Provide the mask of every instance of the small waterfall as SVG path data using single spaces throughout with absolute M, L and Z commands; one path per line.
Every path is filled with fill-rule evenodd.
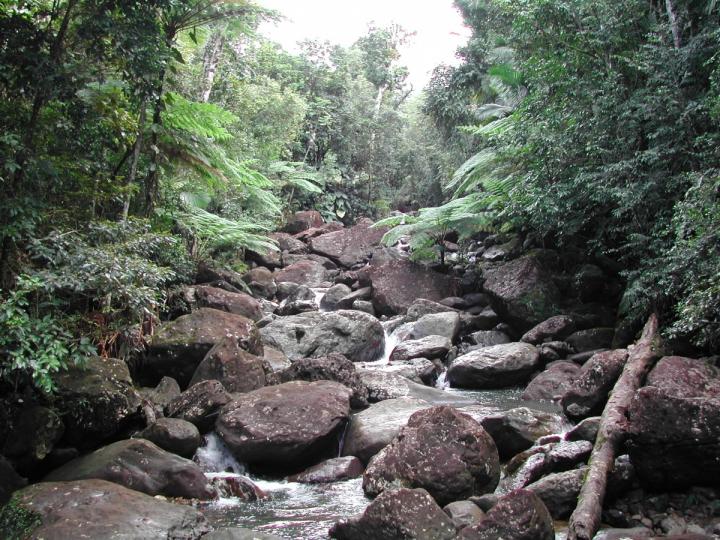
M 447 380 L 447 370 L 443 370 L 438 377 L 435 384 L 435 387 L 439 389 L 444 390 L 449 387 L 449 383 Z
M 245 466 L 237 461 L 217 434 L 213 432 L 206 435 L 206 445 L 198 449 L 193 459 L 205 473 L 226 473 L 245 474 Z
M 314 299 L 319 311 L 326 311 L 325 309 L 321 309 L 320 306 L 322 299 L 326 293 L 328 289 L 326 288 L 311 288 L 311 290 L 314 294 L 315 295 L 315 299 Z

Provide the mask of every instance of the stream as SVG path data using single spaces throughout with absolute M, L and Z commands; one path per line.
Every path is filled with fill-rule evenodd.
M 208 477 L 244 475 L 252 480 L 268 497 L 255 501 L 247 502 L 235 497 L 224 497 L 202 506 L 203 513 L 214 527 L 242 527 L 294 540 L 317 540 L 329 538 L 328 531 L 335 522 L 361 514 L 371 501 L 364 495 L 361 478 L 325 484 L 307 484 L 248 474 L 244 465 L 236 461 L 216 434 L 212 433 L 207 436 L 207 445 L 199 449 L 194 459 L 198 462 Z M 522 387 L 497 390 L 472 391 L 450 388 L 445 382 L 445 373 L 439 377 L 436 387 L 446 392 L 450 403 L 465 402 L 473 407 L 505 410 L 517 407 L 528 407 L 557 413 L 557 405 L 545 402 L 530 402 L 521 399 Z M 385 333 L 385 348 L 383 356 L 377 361 L 358 364 L 360 368 L 381 370 L 388 365 L 391 352 L 402 339 L 402 327 L 394 328 L 392 324 L 384 323 Z M 318 306 L 326 289 L 314 289 Z M 557 532 L 556 539 L 561 540 L 565 538 L 564 532 Z M 556 530 L 563 531 L 563 524 L 557 523 Z

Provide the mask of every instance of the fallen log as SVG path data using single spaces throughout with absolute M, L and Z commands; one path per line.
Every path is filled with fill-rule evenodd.
M 635 393 L 642 384 L 653 363 L 660 357 L 661 346 L 658 331 L 658 320 L 656 315 L 652 315 L 647 322 L 640 339 L 630 352 L 624 368 L 615 385 L 603 412 L 597 437 L 589 462 L 588 471 L 578 498 L 578 504 L 570 519 L 567 540 L 592 540 L 600 526 L 603 503 L 606 491 L 608 475 L 612 470 L 617 452 L 625 440 L 627 423 L 626 412 Z

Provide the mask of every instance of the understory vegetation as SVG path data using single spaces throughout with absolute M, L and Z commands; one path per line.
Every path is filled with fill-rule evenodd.
M 268 237 L 294 210 L 317 209 L 325 219 L 350 223 L 366 215 L 390 227 L 388 244 L 408 235 L 416 254 L 430 253 L 453 231 L 461 243 L 479 232 L 521 234 L 546 247 L 581 249 L 588 257 L 615 260 L 627 284 L 620 315 L 636 322 L 653 310 L 662 313 L 665 331 L 711 352 L 720 341 L 720 5 L 713 0 L 455 0 L 473 34 L 455 67 L 439 66 L 426 89 L 411 88 L 399 52 L 411 29 L 373 26 L 350 47 L 308 40 L 293 54 L 259 34 L 259 24 L 282 16 L 247 0 L 152 0 L 146 1 L 32 0 L 0 3 L 0 385 L 17 390 L 29 384 L 51 393 L 53 374 L 94 354 L 124 356 L 142 347 L 143 339 L 166 311 L 174 289 L 193 280 L 197 264 L 212 258 L 235 271 L 244 269 L 244 252 L 278 249 Z

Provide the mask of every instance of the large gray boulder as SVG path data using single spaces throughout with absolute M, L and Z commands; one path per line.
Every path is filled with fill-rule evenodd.
M 216 494 L 208 484 L 207 479 L 198 465 L 191 461 L 165 451 L 146 439 L 132 439 L 117 442 L 69 462 L 47 475 L 44 480 L 49 482 L 99 479 L 117 483 L 131 489 L 152 495 L 201 499 L 212 499 Z
M 387 228 L 371 228 L 372 221 L 368 219 L 362 219 L 355 226 L 320 235 L 309 240 L 310 249 L 314 252 L 329 258 L 343 266 L 349 268 L 357 264 L 366 262 L 375 247 L 378 246 Z
M 502 459 L 507 459 L 524 450 L 531 447 L 536 440 L 543 436 L 563 432 L 565 425 L 561 416 L 531 409 L 524 407 L 520 407 L 486 416 L 480 421 L 484 428 L 494 439 Z
M 202 513 L 191 506 L 171 504 L 137 491 L 105 480 L 94 479 L 66 482 L 43 482 L 26 487 L 14 495 L 14 507 L 24 510 L 38 521 L 30 526 L 30 531 L 25 529 L 26 523 L 15 523 L 18 529 L 2 531 L 9 538 L 23 538 L 27 537 L 50 540 L 61 540 L 81 537 L 93 540 L 109 539 L 120 540 L 146 540 L 152 538 L 164 538 L 174 540 L 197 540 L 210 531 L 210 527 Z
M 192 288 L 190 290 L 197 306 L 216 309 L 243 316 L 253 321 L 257 321 L 261 319 L 263 315 L 260 303 L 253 297 L 245 293 L 237 293 L 231 292 L 212 286 L 199 285 Z
M 346 299 L 343 305 L 339 305 L 342 300 L 353 295 L 352 289 L 349 286 L 342 283 L 339 283 L 329 288 L 323 296 L 320 302 L 320 308 L 324 310 L 330 311 L 338 309 L 347 309 L 351 307 L 355 298 L 350 302 L 348 304 Z
M 150 425 L 138 434 L 139 438 L 147 440 L 155 444 L 162 449 L 186 458 L 192 458 L 196 451 L 201 445 L 203 441 L 199 431 L 195 425 L 183 419 L 169 418 L 159 418 L 156 422 Z
M 322 227 L 325 222 L 319 212 L 315 210 L 308 210 L 295 212 L 288 220 L 284 228 L 285 232 L 292 234 L 296 234 L 308 230 L 308 229 Z
M 576 325 L 574 319 L 565 315 L 556 315 L 540 323 L 529 330 L 522 336 L 521 341 L 537 345 L 547 341 L 556 341 L 565 339 L 576 330 Z
M 456 312 L 446 312 L 425 315 L 413 323 L 410 335 L 411 339 L 420 339 L 429 336 L 442 336 L 454 342 L 457 339 L 460 328 L 460 315 Z
M 372 283 L 373 291 L 372 301 L 377 313 L 384 315 L 404 314 L 417 299 L 425 299 L 436 302 L 454 294 L 456 289 L 456 282 L 449 277 L 407 260 L 397 260 L 378 266 L 372 266 L 369 270 L 369 277 Z M 442 306 L 442 312 L 453 311 L 450 307 Z
M 182 316 L 175 320 L 161 324 L 154 335 L 148 350 L 147 358 L 143 364 L 140 376 L 141 382 L 154 384 L 164 376 L 172 376 L 182 387 L 187 386 L 197 367 L 209 351 L 217 344 L 229 337 L 235 339 L 239 347 L 252 354 L 262 356 L 263 350 L 259 332 L 253 321 L 243 316 L 208 308 L 202 308 L 192 313 Z
M 364 470 L 364 465 L 357 457 L 349 456 L 332 458 L 322 462 L 288 478 L 290 482 L 310 483 L 314 484 L 321 483 L 330 483 L 360 477 Z
M 410 418 L 407 425 L 391 443 L 372 458 L 363 476 L 363 489 L 367 495 L 376 496 L 387 489 L 402 487 L 425 488 L 441 505 L 494 491 L 498 483 L 500 472 L 498 453 L 493 441 L 478 422 L 469 416 L 446 405 L 416 412 Z
M 232 399 L 219 380 L 204 380 L 192 386 L 168 404 L 166 411 L 168 416 L 185 420 L 193 424 L 204 433 L 211 430 L 219 410 Z
M 122 360 L 110 358 L 91 357 L 83 368 L 73 367 L 56 375 L 55 409 L 59 412 L 65 426 L 63 441 L 67 444 L 81 448 L 91 448 L 114 436 L 123 429 L 136 414 L 141 403 L 140 395 L 135 391 L 128 367 Z
M 559 401 L 569 390 L 581 370 L 580 366 L 572 362 L 560 360 L 548 365 L 546 369 L 533 378 L 527 386 L 522 395 L 522 399 L 529 400 Z
M 358 371 L 362 381 L 368 389 L 368 398 L 371 403 L 403 397 L 411 397 L 419 399 L 435 404 L 468 404 L 474 402 L 474 398 L 455 395 L 436 388 L 417 383 L 399 374 L 379 369 L 362 369 Z
M 483 274 L 486 279 L 483 287 L 490 297 L 493 309 L 516 329 L 526 331 L 559 312 L 561 296 L 560 292 L 539 256 L 530 254 L 501 265 L 485 268 Z
M 429 403 L 415 398 L 404 397 L 395 399 L 390 399 L 371 405 L 367 410 L 351 415 L 349 427 L 346 432 L 343 452 L 343 456 L 356 456 L 365 463 L 393 440 L 407 423 L 411 415 L 420 410 L 430 407 Z
M 307 382 L 303 381 L 294 381 L 275 386 L 262 388 L 248 393 L 239 395 L 221 411 L 216 427 L 217 432 L 238 460 L 251 464 L 291 467 L 304 464 L 336 448 L 339 435 L 349 416 L 352 391 L 339 383 L 328 381 Z
M 444 336 L 436 335 L 431 335 L 420 338 L 404 341 L 398 344 L 391 353 L 390 361 L 401 361 L 410 360 L 416 358 L 425 358 L 432 359 L 437 358 L 444 359 L 452 346 L 451 340 Z
M 451 520 L 424 489 L 409 489 L 402 488 L 383 493 L 371 503 L 362 515 L 338 522 L 329 531 L 330 537 L 340 540 L 450 540 L 456 539 L 456 530 Z
M 601 413 L 608 396 L 625 365 L 628 351 L 622 349 L 598 353 L 592 356 L 582 367 L 562 397 L 561 401 L 565 414 L 572 419 L 581 419 Z
M 311 287 L 318 287 L 329 280 L 328 270 L 321 264 L 312 260 L 302 260 L 275 272 L 274 277 L 276 283 L 290 282 Z
M 265 385 L 266 381 L 263 358 L 252 354 L 242 348 L 235 338 L 230 337 L 222 340 L 213 347 L 199 364 L 190 381 L 190 387 L 202 381 L 213 380 L 218 380 L 229 393 L 241 393 L 257 389 Z
M 270 346 L 282 351 L 292 360 L 314 356 L 325 356 L 332 353 L 342 354 L 353 362 L 374 361 L 383 354 L 385 340 L 383 328 L 377 319 L 368 314 L 350 310 L 340 310 L 333 312 L 310 312 L 277 319 L 261 329 L 262 338 Z
M 450 366 L 447 373 L 447 380 L 455 387 L 480 389 L 489 388 L 501 388 L 526 382 L 539 365 L 539 354 L 537 349 L 532 345 L 524 343 L 509 343 L 478 349 L 456 358 Z

